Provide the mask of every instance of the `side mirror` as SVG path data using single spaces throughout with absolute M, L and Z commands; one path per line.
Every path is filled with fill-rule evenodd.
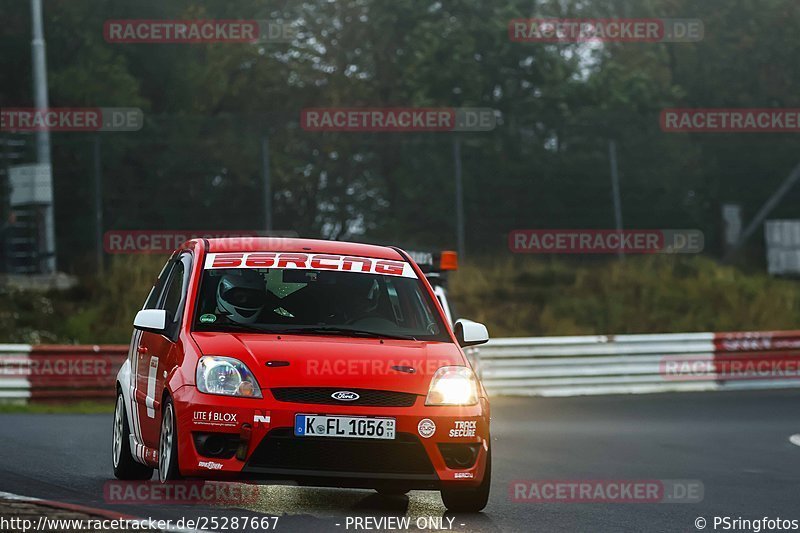
M 165 332 L 167 323 L 167 311 L 158 309 L 142 309 L 136 315 L 134 321 L 134 326 L 136 329 L 148 332 L 163 334 Z
M 488 331 L 485 325 L 480 323 L 465 319 L 458 319 L 454 325 L 454 332 L 458 342 L 461 347 L 466 347 L 486 343 L 489 339 Z

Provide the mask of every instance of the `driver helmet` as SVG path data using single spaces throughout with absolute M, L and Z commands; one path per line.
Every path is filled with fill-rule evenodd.
M 243 270 L 234 274 L 226 274 L 221 278 L 217 287 L 217 305 L 220 311 L 226 314 L 231 321 L 242 324 L 252 324 L 257 320 L 266 303 L 265 283 L 263 277 L 257 272 L 250 270 Z

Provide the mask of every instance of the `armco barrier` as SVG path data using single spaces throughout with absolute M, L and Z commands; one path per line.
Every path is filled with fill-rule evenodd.
M 92 346 L 70 345 L 0 345 L 0 399 L 44 401 L 110 399 L 114 397 L 114 382 L 116 374 L 127 354 L 128 347 L 123 345 L 96 345 Z
M 775 332 L 701 333 L 598 336 L 548 337 L 494 339 L 480 347 L 480 367 L 483 383 L 491 395 L 507 395 L 570 396 L 575 395 L 799 387 L 800 374 L 797 370 L 800 359 L 800 331 L 779 331 Z M 670 368 L 693 368 L 691 364 L 703 369 L 695 374 L 670 374 Z M 736 371 L 749 366 L 757 371 L 743 379 Z
M 476 360 L 483 382 L 491 395 L 520 395 L 565 396 L 573 395 L 800 387 L 800 331 L 651 334 L 646 335 L 498 338 L 480 347 Z M 0 400 L 30 400 L 49 401 L 112 398 L 114 394 L 114 378 L 127 353 L 128 347 L 123 345 L 87 346 L 65 345 L 11 345 L 0 345 Z M 756 373 L 743 379 L 734 375 L 736 370 L 747 366 L 765 370 L 765 374 Z
M 28 365 L 31 346 L 22 344 L 0 344 L 0 401 L 17 400 L 26 400 L 30 398 L 30 383 L 26 374 L 17 370 L 20 367 Z

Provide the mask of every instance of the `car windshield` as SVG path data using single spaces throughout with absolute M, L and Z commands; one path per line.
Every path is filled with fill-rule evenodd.
M 204 270 L 195 317 L 194 331 L 217 331 L 316 334 L 442 341 L 450 341 L 442 320 L 422 282 L 414 277 L 343 271 L 281 268 L 216 268 Z

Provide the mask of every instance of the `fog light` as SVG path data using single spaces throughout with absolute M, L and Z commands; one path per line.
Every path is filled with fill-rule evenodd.
M 453 469 L 464 469 L 474 467 L 481 444 L 477 443 L 454 444 L 452 443 L 439 443 L 438 446 L 448 468 Z

